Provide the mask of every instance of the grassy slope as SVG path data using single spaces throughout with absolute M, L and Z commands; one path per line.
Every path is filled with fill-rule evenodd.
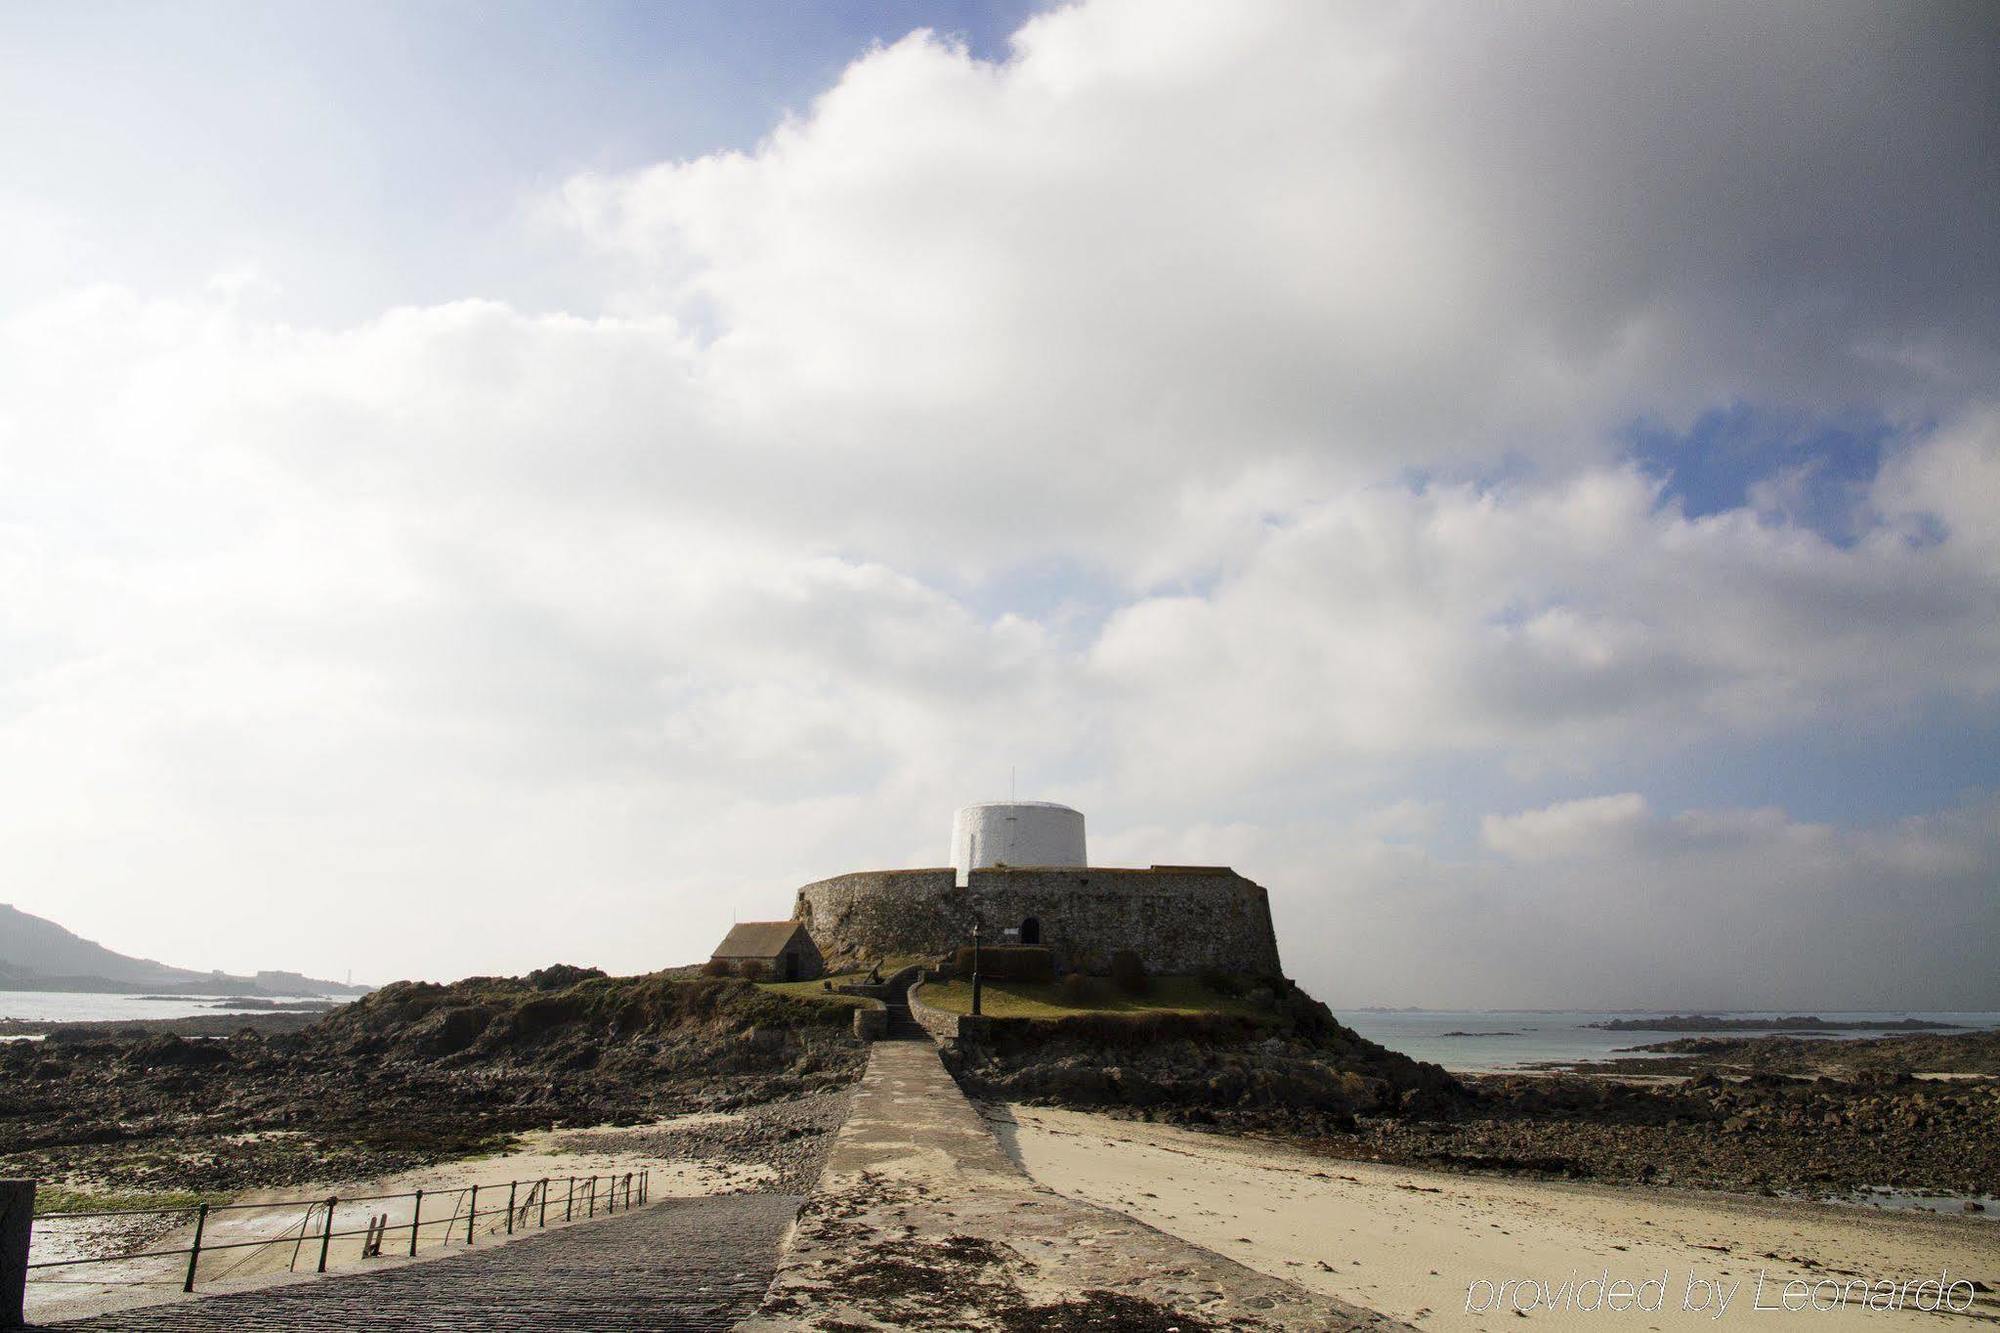
M 861 1008 L 871 1006 L 873 1002 L 865 997 L 828 992 L 824 988 L 821 980 L 774 983 L 763 982 L 757 983 L 759 989 L 767 993 L 787 999 L 806 1003 L 827 1005 L 839 1008 Z M 858 980 L 859 976 L 852 978 L 835 978 L 836 986 L 850 980 Z
M 1007 1018 L 1058 1019 L 1090 1014 L 1215 1014 L 1254 1017 L 1267 1013 L 1241 998 L 1221 994 L 1191 977 L 1153 977 L 1146 996 L 1130 996 L 1099 979 L 1088 1001 L 1079 1004 L 1066 996 L 1058 983 L 984 982 L 981 1009 L 989 1016 Z M 920 994 L 924 1005 L 957 1014 L 971 1012 L 971 983 L 955 981 L 943 984 L 927 983 Z
M 764 991 L 789 998 L 817 1000 L 853 1008 L 864 1007 L 870 1002 L 861 997 L 832 994 L 825 989 L 826 981 L 837 987 L 847 984 L 860 984 L 866 982 L 869 973 L 859 970 L 807 981 L 787 982 L 757 982 Z M 918 955 L 898 955 L 884 958 L 879 965 L 879 972 L 885 979 L 906 966 L 926 963 L 927 959 Z

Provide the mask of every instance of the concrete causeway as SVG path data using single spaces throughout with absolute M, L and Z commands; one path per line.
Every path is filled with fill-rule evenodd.
M 344 1333 L 372 1329 L 507 1331 L 570 1329 L 602 1333 L 687 1333 L 729 1329 L 756 1306 L 772 1274 L 782 1238 L 801 1201 L 797 1195 L 744 1194 L 662 1200 L 627 1213 L 449 1256 L 250 1291 L 212 1295 L 48 1325 L 65 1333 L 286 1330 L 290 1333 Z
M 1134 1330 L 1303 1329 L 1382 1333 L 1409 1327 L 1263 1274 L 1118 1213 L 1064 1197 L 1032 1179 L 1010 1156 L 943 1067 L 937 1047 L 926 1038 L 878 1041 L 814 1195 L 804 1205 L 796 1195 L 752 1194 L 661 1200 L 630 1213 L 445 1257 L 251 1290 L 228 1292 L 46 1325 L 67 1331 L 324 1330 L 383 1328 L 486 1330 L 588 1329 L 595 1333 L 698 1330 L 985 1328 L 1005 1330 L 1116 1327 Z
M 878 1041 L 817 1189 L 806 1205 L 762 1309 L 744 1328 L 758 1329 L 1121 1327 L 1195 1330 L 1212 1325 L 1258 1329 L 1385 1330 L 1407 1326 L 1260 1273 L 1112 1211 L 1066 1198 L 1035 1182 L 1008 1156 L 984 1120 L 952 1080 L 930 1041 Z

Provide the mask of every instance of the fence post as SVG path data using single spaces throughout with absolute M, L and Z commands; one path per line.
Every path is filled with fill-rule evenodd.
M 470 1187 L 470 1193 L 467 1214 L 467 1234 L 466 1241 L 469 1247 L 474 1243 L 473 1229 L 476 1213 L 478 1186 L 475 1184 Z
M 197 1268 L 209 1205 L 204 1201 L 198 1207 L 196 1225 L 189 1256 L 183 1288 L 183 1292 L 192 1292 L 195 1282 Z
M 421 1209 L 424 1191 L 420 1188 L 415 1191 L 409 1250 L 410 1257 L 414 1257 L 417 1251 Z
M 509 1235 L 513 1234 L 515 1226 L 515 1214 L 518 1181 L 510 1181 L 510 1187 L 506 1231 Z
M 34 1213 L 35 1181 L 30 1179 L 0 1179 L 0 1328 L 18 1328 L 24 1324 L 25 1289 L 30 1237 Z
M 326 1203 L 327 1213 L 323 1230 L 317 1271 L 322 1273 L 326 1272 L 331 1235 L 333 1230 L 334 1213 L 337 1203 L 337 1196 L 330 1196 Z
M 540 1183 L 540 1208 L 538 1220 L 538 1228 L 545 1227 L 547 1210 L 549 1181 L 546 1177 Z
M 594 1218 L 596 1198 L 596 1184 L 597 1178 L 594 1174 L 589 1181 L 588 1208 L 587 1218 Z
M 576 1179 L 573 1175 L 569 1180 L 566 1196 L 565 1213 L 564 1217 L 565 1223 L 573 1219 L 573 1207 Z

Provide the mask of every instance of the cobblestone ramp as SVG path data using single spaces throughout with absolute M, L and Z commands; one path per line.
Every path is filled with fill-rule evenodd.
M 588 1330 L 592 1333 L 666 1333 L 729 1329 L 757 1306 L 773 1273 L 782 1237 L 800 1205 L 799 1196 L 771 1194 L 662 1201 L 628 1214 L 444 1258 L 258 1291 L 227 1294 L 41 1326 L 54 1331 L 286 1330 L 290 1333 L 347 1333 L 363 1329 Z

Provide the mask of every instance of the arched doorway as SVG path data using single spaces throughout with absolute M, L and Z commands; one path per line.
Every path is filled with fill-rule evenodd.
M 1020 943 L 1024 945 L 1039 945 L 1041 941 L 1041 927 L 1038 917 L 1030 916 L 1023 920 L 1019 929 Z

